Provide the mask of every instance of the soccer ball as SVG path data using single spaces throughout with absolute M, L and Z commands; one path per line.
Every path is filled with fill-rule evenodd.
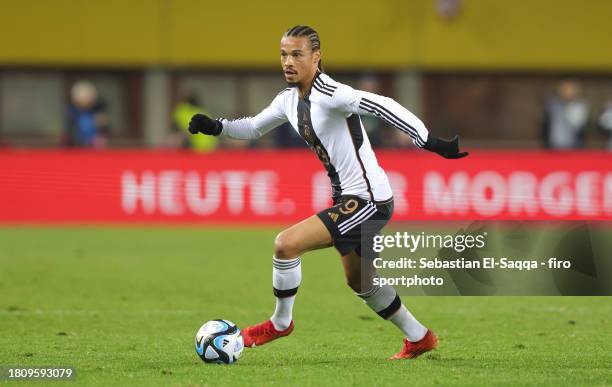
M 195 347 L 197 355 L 206 363 L 216 363 L 231 364 L 239 359 L 244 348 L 242 335 L 240 329 L 233 323 L 227 320 L 219 319 L 206 322 L 198 331 L 195 337 Z

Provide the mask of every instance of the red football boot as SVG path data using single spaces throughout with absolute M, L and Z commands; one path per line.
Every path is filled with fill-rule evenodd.
M 291 321 L 290 325 L 286 330 L 280 331 L 276 330 L 271 320 L 268 320 L 264 322 L 253 326 L 246 327 L 242 332 L 243 339 L 245 347 L 251 347 L 259 346 L 276 339 L 284 336 L 288 336 L 294 329 L 294 322 Z
M 415 358 L 423 354 L 436 348 L 438 343 L 438 339 L 436 335 L 430 330 L 428 330 L 424 337 L 420 340 L 416 342 L 411 342 L 404 338 L 404 346 L 401 351 L 390 358 L 391 360 L 404 359 L 410 359 Z

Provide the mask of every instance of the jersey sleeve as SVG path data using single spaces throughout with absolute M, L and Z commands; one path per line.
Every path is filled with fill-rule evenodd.
M 225 119 L 220 120 L 223 126 L 221 135 L 237 139 L 249 140 L 259 138 L 271 130 L 287 121 L 284 105 L 285 105 L 285 93 L 279 93 L 269 106 L 264 109 L 258 114 L 252 117 L 245 117 L 231 120 Z
M 429 132 L 422 121 L 415 115 L 407 109 L 391 98 L 368 92 L 354 89 L 346 85 L 341 85 L 334 94 L 334 103 L 336 107 L 348 115 L 353 114 L 374 116 L 379 118 L 389 125 L 394 127 L 404 132 L 410 136 L 416 146 L 423 147 L 427 140 Z

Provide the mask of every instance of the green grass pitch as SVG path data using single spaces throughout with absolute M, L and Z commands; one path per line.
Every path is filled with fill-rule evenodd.
M 238 363 L 231 366 L 202 364 L 194 350 L 194 335 L 199 326 L 209 319 L 227 318 L 241 327 L 267 319 L 274 308 L 271 286 L 271 248 L 276 229 L 126 227 L 122 228 L 86 227 L 48 228 L 40 227 L 0 228 L 0 365 L 59 365 L 75 367 L 77 385 L 268 385 L 275 386 L 302 385 L 317 386 L 340 385 L 532 385 L 539 386 L 612 385 L 612 298 L 604 297 L 404 297 L 403 301 L 420 320 L 435 330 L 440 338 L 439 349 L 416 360 L 392 362 L 385 359 L 401 348 L 401 334 L 392 324 L 380 320 L 344 283 L 340 261 L 332 248 L 303 256 L 303 278 L 295 308 L 296 329 L 291 336 L 257 349 L 246 349 Z

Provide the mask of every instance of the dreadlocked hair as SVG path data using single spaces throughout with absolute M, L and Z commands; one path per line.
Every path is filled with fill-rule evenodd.
M 284 37 L 307 37 L 311 45 L 311 49 L 314 51 L 316 50 L 320 50 L 320 39 L 318 33 L 312 28 L 308 26 L 296 25 L 285 32 Z M 323 71 L 322 66 L 321 59 L 318 63 L 318 68 L 321 72 Z

